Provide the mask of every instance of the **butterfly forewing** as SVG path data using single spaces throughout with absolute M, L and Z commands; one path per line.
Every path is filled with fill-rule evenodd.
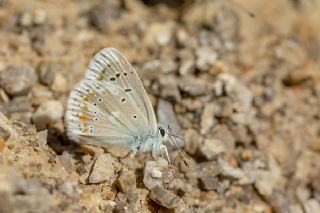
M 96 79 L 108 82 L 117 84 L 125 90 L 129 92 L 141 112 L 147 117 L 148 123 L 149 128 L 153 128 L 155 132 L 157 128 L 157 124 L 156 119 L 152 105 L 144 88 L 136 72 L 130 64 L 116 49 L 112 48 L 105 48 L 96 54 L 90 62 L 88 70 L 85 75 L 85 78 L 93 80 Z
M 143 137 L 151 133 L 156 131 L 156 120 L 152 106 L 138 76 L 134 70 L 124 57 L 116 50 L 112 48 L 106 48 L 96 54 L 90 63 L 84 79 L 78 83 L 70 95 L 68 102 L 66 117 L 67 131 L 70 138 L 82 141 L 89 139 L 98 145 L 111 144 L 133 147 L 137 146 L 136 141 L 136 137 Z

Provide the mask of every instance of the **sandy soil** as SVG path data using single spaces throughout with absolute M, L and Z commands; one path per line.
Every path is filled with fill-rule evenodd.
M 269 2 L 255 0 L 229 1 L 215 0 L 195 1 L 191 0 L 167 1 L 146 0 L 42 1 L 0 0 L 0 198 L 0 212 L 256 212 L 311 213 L 320 212 L 320 41 L 320 0 L 281 0 Z M 153 104 L 159 123 L 164 126 L 171 125 L 174 134 L 186 140 L 183 154 L 187 167 L 176 150 L 170 150 L 172 165 L 163 159 L 154 159 L 148 154 L 127 155 L 129 151 L 116 148 L 105 149 L 88 145 L 80 146 L 66 137 L 64 118 L 69 92 L 82 77 L 92 56 L 104 47 L 115 47 L 127 57 L 137 71 Z M 256 17 L 250 17 L 246 10 L 251 11 Z

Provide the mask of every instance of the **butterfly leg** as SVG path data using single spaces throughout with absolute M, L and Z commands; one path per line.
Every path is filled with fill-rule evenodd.
M 160 149 L 163 149 L 165 152 L 167 159 L 169 163 L 170 165 L 171 163 L 170 159 L 167 148 L 165 145 L 160 145 Z

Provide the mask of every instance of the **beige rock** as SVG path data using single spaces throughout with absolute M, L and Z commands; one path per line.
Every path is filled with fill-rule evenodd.
M 67 80 L 64 75 L 60 73 L 56 73 L 53 80 L 51 87 L 52 90 L 56 92 L 62 92 L 60 93 L 66 92 L 68 88 L 68 87 L 67 83 L 68 84 Z
M 208 133 L 217 121 L 216 120 L 214 117 L 216 107 L 215 109 L 215 107 L 214 103 L 209 103 L 205 105 L 203 112 L 201 116 L 201 119 L 200 124 L 201 128 L 200 133 L 204 135 Z
M 207 160 L 212 160 L 225 153 L 226 152 L 226 148 L 224 144 L 221 140 L 212 138 L 210 139 L 205 139 L 203 144 L 199 146 L 199 155 Z
M 34 70 L 30 68 L 23 65 L 9 65 L 6 69 L 5 71 L 0 73 L 0 84 L 8 94 L 15 96 L 20 95 L 24 95 L 28 94 L 34 84 L 37 80 L 37 77 Z
M 116 183 L 119 188 L 121 192 L 125 193 L 131 189 L 137 188 L 136 187 L 136 176 L 134 172 L 130 170 L 124 169 L 120 174 L 117 180 L 116 179 Z
M 98 156 L 95 162 L 91 173 L 88 179 L 88 182 L 96 184 L 97 183 L 101 183 L 110 180 L 114 173 L 114 170 L 112 162 L 112 158 L 110 154 L 102 154 Z
M 168 163 L 167 161 L 163 159 L 159 159 L 158 161 L 148 161 L 144 169 L 144 173 L 143 182 L 146 187 L 151 190 L 153 188 L 156 186 L 158 186 L 162 187 L 163 185 L 163 180 L 164 174 L 168 169 Z
M 42 129 L 48 125 L 53 124 L 57 122 L 62 118 L 64 110 L 62 105 L 61 102 L 55 100 L 51 100 L 41 104 L 33 115 L 32 118 L 33 122 L 36 124 L 37 128 Z
M 160 205 L 165 207 L 169 209 L 173 209 L 173 208 L 177 207 L 180 201 L 180 198 L 176 195 L 169 191 L 164 189 L 159 186 L 155 186 L 151 191 L 150 194 L 150 198 L 154 201 Z

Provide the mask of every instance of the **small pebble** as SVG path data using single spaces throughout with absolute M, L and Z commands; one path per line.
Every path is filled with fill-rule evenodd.
M 155 186 L 151 191 L 150 194 L 150 198 L 154 201 L 160 205 L 169 209 L 172 209 L 177 207 L 180 201 L 180 200 L 179 196 L 178 196 L 167 190 L 166 190 L 159 186 Z
M 187 129 L 189 130 L 185 131 L 183 137 L 186 143 L 186 152 L 190 154 L 190 155 L 194 155 L 198 149 L 198 148 L 201 144 L 203 140 L 203 138 L 196 130 L 192 129 Z
M 251 109 L 253 100 L 253 95 L 251 91 L 242 83 L 234 76 L 228 73 L 222 73 L 217 76 L 217 80 L 214 84 L 214 88 L 216 95 L 220 96 L 224 93 L 233 100 L 233 102 L 237 103 L 236 108 L 237 112 L 243 112 L 247 113 Z
M 109 30 L 110 26 L 109 22 L 113 20 L 119 18 L 121 14 L 120 13 L 121 4 L 119 1 L 115 0 L 111 0 L 107 1 L 103 1 L 102 3 L 95 6 L 90 9 L 88 13 L 89 22 L 95 29 L 99 31 L 106 32 Z
M 159 79 L 160 89 L 161 87 L 160 93 L 161 91 L 161 97 L 166 99 L 176 101 L 180 101 L 181 99 L 181 95 L 177 85 L 177 78 L 176 80 L 173 76 L 167 75 L 161 75 Z
M 196 67 L 201 71 L 206 71 L 210 70 L 217 59 L 218 55 L 217 54 L 214 50 L 214 48 L 206 47 L 201 47 L 196 50 Z
M 35 84 L 37 85 L 34 85 L 31 91 L 31 103 L 36 106 L 39 106 L 40 104 L 53 99 L 53 94 L 46 86 L 39 84 Z
M 21 26 L 25 27 L 29 27 L 33 24 L 32 23 L 33 18 L 31 13 L 29 12 L 25 12 L 21 13 L 21 14 L 19 22 Z
M 252 159 L 253 155 L 252 151 L 250 149 L 247 149 L 243 150 L 240 154 L 241 159 L 245 160 L 249 160 Z
M 181 76 L 192 75 L 195 70 L 195 65 L 194 56 L 192 51 L 188 49 L 184 49 L 179 52 L 180 65 L 179 68 L 179 73 Z
M 150 174 L 152 178 L 160 178 L 158 179 L 162 178 L 162 172 L 156 167 L 154 168 L 153 169 Z
M 34 15 L 33 20 L 34 24 L 39 25 L 41 25 L 45 23 L 47 19 L 47 14 L 45 10 L 41 9 L 36 9 L 34 13 Z
M 42 131 L 37 132 L 38 139 L 38 143 L 40 147 L 44 147 L 47 143 L 48 134 L 48 130 L 47 129 Z
M 205 81 L 203 79 L 186 76 L 181 79 L 179 83 L 179 88 L 184 92 L 192 96 L 197 96 L 204 95 L 208 93 L 208 88 Z
M 226 148 L 224 144 L 221 140 L 212 138 L 214 139 L 205 139 L 203 144 L 199 147 L 199 155 L 207 160 L 211 160 L 215 159 L 226 152 Z
M 113 176 L 114 172 L 114 168 L 112 162 L 112 158 L 110 154 L 100 154 L 95 161 L 91 174 L 89 175 L 88 182 L 91 183 L 95 184 L 105 182 L 109 180 Z
M 144 40 L 145 44 L 148 46 L 153 47 L 155 43 L 156 44 L 160 46 L 164 46 L 168 45 L 171 40 L 172 40 L 174 27 L 175 27 L 174 22 L 168 21 L 170 22 L 159 22 L 157 23 L 155 22 L 150 25 L 145 33 Z
M 131 189 L 126 192 L 126 195 L 130 204 L 129 208 L 131 211 L 132 212 L 149 212 L 148 207 L 146 204 L 145 200 L 146 200 L 149 193 L 150 192 L 146 189 L 134 188 L 135 189 Z
M 215 112 L 216 108 L 215 104 L 213 103 L 209 103 L 205 105 L 204 108 L 203 112 L 201 116 L 201 120 L 200 123 L 201 129 L 200 131 L 202 135 L 206 135 L 211 129 L 217 121 L 214 117 Z
M 136 188 L 136 176 L 134 172 L 135 171 L 127 170 L 122 170 L 116 182 L 116 184 L 119 188 L 121 192 L 126 193 L 128 190 Z
M 33 122 L 36 124 L 37 128 L 42 129 L 46 127 L 48 125 L 53 124 L 57 122 L 61 119 L 62 119 L 63 113 L 63 107 L 61 103 L 61 102 L 55 100 L 52 100 L 45 102 L 40 105 L 35 112 L 32 117 Z
M 230 165 L 225 161 L 221 159 L 218 160 L 221 170 L 221 174 L 226 177 L 231 178 L 238 180 L 239 180 L 239 184 L 244 185 L 249 183 L 249 179 L 248 178 L 241 169 L 237 168 L 235 168 Z
M 3 108 L 3 112 L 4 111 L 8 113 L 22 112 L 26 112 L 31 111 L 32 107 L 28 97 L 24 96 L 19 96 L 15 97 L 8 102 L 2 104 Z
M 25 95 L 28 94 L 31 89 L 33 85 L 37 80 L 37 77 L 33 69 L 30 68 L 23 65 L 11 65 L 6 68 L 6 70 L 0 73 L 0 84 L 9 95 L 17 96 L 21 95 Z
M 46 62 L 42 62 L 39 66 L 37 71 L 38 73 L 40 82 L 46 85 L 50 85 L 49 86 L 53 83 L 55 76 L 55 74 L 59 68 L 57 64 L 55 63 Z
M 163 174 L 168 168 L 168 164 L 167 161 L 163 159 L 159 159 L 158 161 L 148 161 L 145 166 L 144 170 L 144 174 L 143 181 L 144 185 L 150 190 L 156 186 L 161 186 L 162 188 L 163 182 L 163 178 L 162 180 Z
M 53 82 L 51 86 L 51 89 L 56 92 L 62 92 L 60 93 L 66 92 L 68 88 L 68 84 L 67 80 L 64 75 L 63 75 L 60 73 L 56 73 L 54 77 Z

